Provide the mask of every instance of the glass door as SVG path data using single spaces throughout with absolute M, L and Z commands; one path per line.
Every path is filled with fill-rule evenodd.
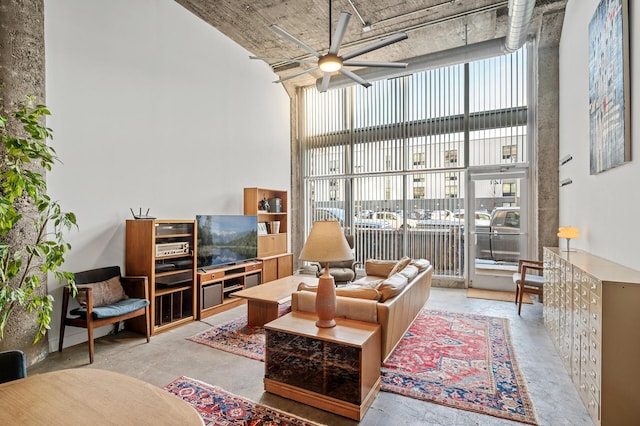
M 520 258 L 527 258 L 529 229 L 528 212 L 528 182 L 526 170 L 511 170 L 511 171 L 491 173 L 469 173 L 469 195 L 466 208 L 471 214 L 465 214 L 465 225 L 468 230 L 469 241 L 467 255 L 470 287 L 492 290 L 514 291 L 512 279 L 512 275 L 517 269 L 517 263 Z

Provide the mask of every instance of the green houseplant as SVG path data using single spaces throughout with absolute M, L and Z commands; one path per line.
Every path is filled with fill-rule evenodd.
M 0 114 L 0 340 L 3 339 L 8 320 L 16 310 L 21 309 L 34 316 L 37 324 L 37 332 L 34 338 L 34 343 L 39 341 L 49 328 L 53 306 L 53 297 L 41 288 L 47 273 L 52 273 L 56 279 L 75 289 L 72 273 L 58 270 L 71 246 L 65 242 L 63 233 L 77 226 L 75 214 L 68 212 L 63 212 L 59 204 L 48 196 L 45 175 L 57 160 L 55 150 L 47 144 L 47 139 L 53 138 L 51 129 L 41 124 L 50 113 L 45 105 L 37 104 L 33 97 L 28 97 L 26 102 L 6 111 L 3 105 Z

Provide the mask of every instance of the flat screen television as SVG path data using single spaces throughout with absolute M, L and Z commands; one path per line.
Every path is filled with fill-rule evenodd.
M 257 258 L 257 216 L 235 215 L 197 215 L 197 268 L 205 269 L 227 264 L 232 264 L 247 260 Z

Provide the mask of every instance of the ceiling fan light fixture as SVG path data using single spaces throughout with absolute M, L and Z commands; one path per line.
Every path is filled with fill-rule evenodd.
M 332 54 L 327 54 L 318 59 L 318 64 L 319 68 L 324 72 L 334 72 L 339 71 L 342 67 L 342 59 L 336 55 Z

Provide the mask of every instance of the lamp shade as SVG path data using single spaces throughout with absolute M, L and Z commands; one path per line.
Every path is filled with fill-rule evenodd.
M 579 229 L 575 227 L 560 227 L 558 232 L 557 235 L 558 237 L 563 238 L 570 239 L 579 238 Z
M 315 261 L 324 263 L 328 262 L 341 261 L 353 259 L 353 254 L 345 237 L 338 221 L 315 221 L 298 259 L 306 261 Z

